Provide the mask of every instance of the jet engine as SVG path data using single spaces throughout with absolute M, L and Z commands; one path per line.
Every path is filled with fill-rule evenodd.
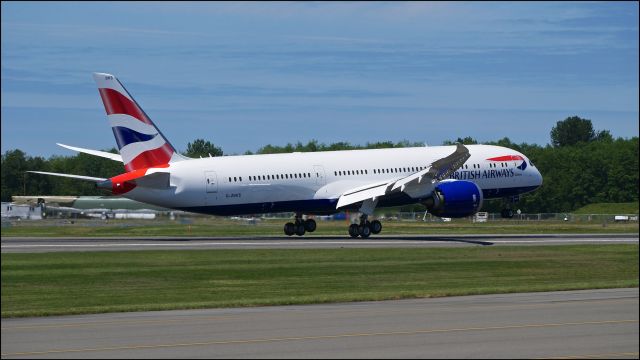
M 459 218 L 469 216 L 474 214 L 480 210 L 483 200 L 482 191 L 475 183 L 468 181 L 456 180 L 439 183 L 435 188 L 431 196 L 425 199 L 423 203 L 432 214 L 441 217 Z

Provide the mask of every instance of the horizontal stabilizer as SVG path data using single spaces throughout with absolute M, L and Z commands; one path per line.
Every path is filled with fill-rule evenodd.
M 156 172 L 151 174 L 143 176 L 134 180 L 137 185 L 141 187 L 151 188 L 158 189 L 164 189 L 169 187 L 170 173 L 166 172 Z
M 101 182 L 107 180 L 106 178 L 101 178 L 85 176 L 68 174 L 54 173 L 50 172 L 32 171 L 27 171 L 27 172 L 40 174 L 58 176 L 78 179 L 92 181 L 97 182 Z
M 88 149 L 77 147 L 67 145 L 59 143 L 56 144 L 60 146 L 71 150 L 88 154 L 101 157 L 107 158 L 116 161 L 123 162 L 121 155 L 102 151 Z

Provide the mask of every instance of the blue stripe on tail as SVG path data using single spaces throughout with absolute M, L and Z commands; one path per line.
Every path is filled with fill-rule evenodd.
M 117 126 L 112 128 L 119 150 L 120 149 L 129 144 L 137 142 L 142 142 L 150 140 L 159 134 L 149 135 L 140 133 L 125 127 L 121 127 Z

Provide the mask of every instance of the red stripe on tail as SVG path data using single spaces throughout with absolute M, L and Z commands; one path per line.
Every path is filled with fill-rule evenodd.
M 125 165 L 126 172 L 132 171 L 140 169 L 152 167 L 156 167 L 159 165 L 168 163 L 174 153 L 174 151 L 171 146 L 167 142 L 164 145 L 158 148 L 151 150 L 146 151 L 142 153 L 136 157 L 131 161 Z
M 142 110 L 132 101 L 117 91 L 109 88 L 100 88 L 99 92 L 104 104 L 107 115 L 116 114 L 124 114 L 129 115 L 147 124 L 153 125 L 153 123 L 147 118 Z

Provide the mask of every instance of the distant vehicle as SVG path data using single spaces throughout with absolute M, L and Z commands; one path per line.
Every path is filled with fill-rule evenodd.
M 99 187 L 131 199 L 168 208 L 214 215 L 236 215 L 283 212 L 296 212 L 295 221 L 286 223 L 283 230 L 286 235 L 303 235 L 316 229 L 316 222 L 312 219 L 303 220 L 303 214 L 331 214 L 346 210 L 357 211 L 361 214 L 359 224 L 351 224 L 348 229 L 351 236 L 365 238 L 381 232 L 382 225 L 379 220 L 368 221 L 375 208 L 423 203 L 432 215 L 448 218 L 470 216 L 480 210 L 484 199 L 513 197 L 537 189 L 542 183 L 541 174 L 526 156 L 509 148 L 486 145 L 462 145 L 302 153 L 215 157 L 191 159 L 179 154 L 115 76 L 103 73 L 93 73 L 120 153 L 111 153 L 59 144 L 68 149 L 123 162 L 127 172 L 109 179 L 85 176 L 35 171 L 31 172 L 93 181 Z M 363 132 L 367 128 L 353 128 L 352 132 Z
M 473 222 L 487 222 L 488 218 L 488 212 L 477 212 L 473 218 Z
M 614 221 L 618 222 L 623 221 L 630 221 L 629 216 L 625 215 L 617 215 L 614 217 Z
M 158 211 L 169 212 L 173 210 L 131 200 L 125 197 L 115 196 L 36 196 L 12 196 L 13 203 L 20 205 L 26 205 L 42 210 L 42 216 L 50 216 L 54 213 L 74 214 L 76 216 L 104 219 L 154 219 Z

